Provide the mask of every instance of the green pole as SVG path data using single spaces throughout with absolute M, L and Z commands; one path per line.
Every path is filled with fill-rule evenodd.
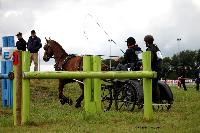
M 77 79 L 92 78 L 109 79 L 130 79 L 147 78 L 155 78 L 156 76 L 156 72 L 150 71 L 101 71 L 95 72 L 91 70 L 89 71 L 83 71 L 85 72 L 79 71 L 55 71 L 31 72 L 24 72 L 23 74 L 25 79 Z
M 153 119 L 152 101 L 152 79 L 150 78 L 143 78 L 143 82 L 144 98 L 144 119 L 145 121 L 149 121 Z M 144 52 L 143 55 L 143 71 L 152 71 L 151 68 L 151 54 L 148 50 L 148 52 Z
M 85 110 L 87 113 L 90 112 L 90 111 L 92 107 L 90 106 L 91 96 L 91 90 L 92 82 L 90 78 L 87 78 L 83 80 L 84 82 L 84 98 Z M 91 63 L 91 56 L 84 56 L 83 59 L 83 71 L 87 72 L 92 70 Z
M 31 80 L 27 79 L 22 78 L 22 124 L 24 124 L 29 121 L 30 117 L 30 85 L 29 87 L 30 83 L 30 81 Z M 30 71 L 30 53 L 28 52 L 23 51 L 22 54 L 22 70 L 23 72 L 27 72 Z
M 14 65 L 13 66 L 14 76 L 15 76 L 13 80 L 13 111 L 14 123 L 15 127 L 17 125 L 16 120 L 16 67 L 18 66 Z
M 96 112 L 101 112 L 101 79 L 99 78 L 94 78 L 93 81 L 94 95 L 94 99 L 96 106 Z M 101 71 L 101 60 L 100 56 L 93 56 L 93 71 Z

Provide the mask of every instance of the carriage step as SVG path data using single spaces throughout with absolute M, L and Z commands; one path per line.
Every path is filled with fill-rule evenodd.
M 167 106 L 172 105 L 167 103 L 165 104 L 152 104 L 152 106 Z M 144 104 L 143 103 L 143 105 L 144 105 Z

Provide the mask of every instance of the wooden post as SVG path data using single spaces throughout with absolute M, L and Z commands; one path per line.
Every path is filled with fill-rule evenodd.
M 145 121 L 149 121 L 152 120 L 153 116 L 152 101 L 152 79 L 150 78 L 143 78 L 143 82 L 144 98 L 144 119 Z M 151 54 L 148 50 L 148 52 L 144 52 L 143 55 L 143 71 L 152 71 L 151 68 Z
M 21 125 L 21 104 L 22 100 L 21 102 L 22 94 L 22 52 L 20 51 L 18 51 L 18 63 L 16 69 L 16 76 L 15 74 L 16 80 L 15 79 L 16 85 L 16 124 L 17 126 Z
M 22 124 L 24 124 L 29 121 L 30 117 L 30 79 L 26 79 L 22 78 Z M 22 70 L 23 72 L 27 72 L 30 71 L 30 53 L 28 52 L 23 51 L 22 54 Z
M 14 76 L 15 76 L 13 80 L 13 113 L 14 121 L 14 125 L 17 125 L 16 118 L 16 95 L 17 97 L 16 90 L 16 76 L 17 72 L 16 74 L 17 69 L 17 65 L 13 65 Z

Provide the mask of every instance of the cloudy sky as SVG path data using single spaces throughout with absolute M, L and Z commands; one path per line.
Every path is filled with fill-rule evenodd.
M 14 35 L 19 31 L 23 33 L 26 40 L 28 39 L 31 30 L 35 29 L 43 44 L 45 43 L 44 37 L 50 37 L 60 43 L 68 53 L 83 54 L 99 54 L 109 56 L 110 52 L 109 48 L 112 47 L 111 55 L 123 55 L 119 49 L 127 50 L 125 41 L 129 36 L 133 36 L 136 40 L 139 46 L 141 46 L 144 51 L 145 47 L 143 39 L 146 34 L 151 34 L 155 37 L 155 42 L 160 48 L 164 56 L 171 56 L 179 50 L 192 49 L 192 50 L 200 48 L 200 0 L 17 0 L 0 0 L 0 37 L 8 35 Z M 117 44 L 110 43 L 107 39 L 113 39 Z M 176 38 L 181 38 L 181 42 L 177 42 Z M 101 28 L 97 25 L 97 21 L 100 24 Z M 108 34 L 107 36 L 104 32 L 103 28 Z M 42 57 L 43 50 L 40 51 Z M 2 42 L 0 38 L 0 45 Z

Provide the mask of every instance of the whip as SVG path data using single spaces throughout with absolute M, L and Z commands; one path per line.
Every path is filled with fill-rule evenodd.
M 98 26 L 106 35 L 108 38 L 108 40 L 109 42 L 114 44 L 119 47 L 119 46 L 109 35 L 106 31 L 96 19 L 89 13 L 88 13 L 85 18 L 88 16 L 92 19 L 94 20 L 94 21 Z M 86 31 L 85 30 L 83 32 L 85 37 L 86 37 L 87 40 L 88 38 Z M 122 53 L 124 54 L 125 52 L 120 48 L 119 48 Z

